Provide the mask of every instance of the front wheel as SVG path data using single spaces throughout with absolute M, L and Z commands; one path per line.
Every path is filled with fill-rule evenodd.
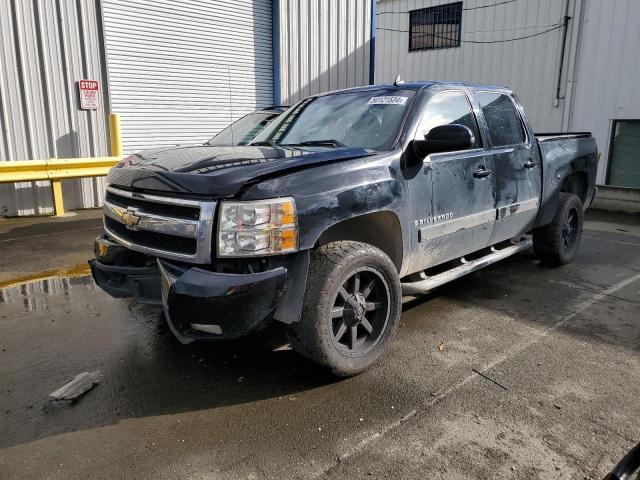
M 582 234 L 584 217 L 583 205 L 579 197 L 574 194 L 560 193 L 559 204 L 555 215 L 551 223 L 534 231 L 533 236 L 533 245 L 536 256 L 545 263 L 555 266 L 566 264 L 570 262 L 576 254 Z
M 397 272 L 391 260 L 379 249 L 364 243 L 348 241 L 339 241 L 322 246 L 312 252 L 301 320 L 290 327 L 290 338 L 293 349 L 317 362 L 326 366 L 336 375 L 345 377 L 355 375 L 367 369 L 376 362 L 383 352 L 386 345 L 397 329 L 401 310 L 401 288 Z

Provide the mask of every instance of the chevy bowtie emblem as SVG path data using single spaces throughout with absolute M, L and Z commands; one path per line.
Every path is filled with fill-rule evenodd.
M 122 213 L 121 218 L 122 222 L 125 224 L 128 229 L 135 229 L 135 226 L 137 226 L 141 218 L 137 214 L 137 209 L 129 207 L 126 211 Z

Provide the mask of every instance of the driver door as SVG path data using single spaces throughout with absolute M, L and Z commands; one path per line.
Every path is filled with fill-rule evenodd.
M 475 115 L 467 94 L 461 90 L 447 90 L 433 94 L 426 107 L 415 138 L 423 139 L 431 129 L 439 125 L 460 124 L 469 127 L 475 136 L 475 144 L 471 149 L 459 151 L 434 154 L 427 156 L 423 164 L 424 175 L 418 175 L 414 180 L 425 182 L 424 188 L 432 194 L 426 199 L 424 205 L 417 205 L 415 212 L 423 212 L 414 220 L 417 239 L 418 258 L 414 270 L 428 268 L 470 253 L 488 246 L 496 217 L 495 200 L 495 191 L 493 183 L 493 159 L 483 148 Z

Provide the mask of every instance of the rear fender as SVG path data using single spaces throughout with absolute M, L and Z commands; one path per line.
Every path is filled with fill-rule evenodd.
M 597 150 L 594 138 L 578 138 L 576 139 L 566 139 L 539 143 L 542 160 L 542 195 L 539 212 L 535 222 L 534 228 L 549 224 L 552 220 L 558 208 L 560 193 L 564 191 L 578 194 L 587 208 L 594 194 L 597 165 Z

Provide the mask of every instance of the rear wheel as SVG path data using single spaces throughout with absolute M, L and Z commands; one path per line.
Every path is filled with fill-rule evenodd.
M 301 320 L 289 328 L 292 347 L 300 353 L 328 367 L 338 376 L 353 376 L 369 368 L 380 357 L 387 343 L 396 331 L 401 309 L 401 293 L 399 279 L 394 265 L 382 251 L 370 245 L 358 242 L 340 241 L 321 246 L 312 253 Z
M 560 199 L 557 211 L 551 223 L 533 232 L 533 243 L 535 254 L 541 261 L 554 266 L 565 264 L 570 262 L 576 254 L 582 234 L 584 217 L 582 201 L 574 194 L 560 193 Z

